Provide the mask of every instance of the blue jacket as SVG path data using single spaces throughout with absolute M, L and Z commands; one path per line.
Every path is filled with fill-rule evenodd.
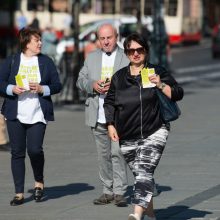
M 15 78 L 18 72 L 20 63 L 20 53 L 18 53 L 13 56 L 8 57 L 5 61 L 0 68 L 0 95 L 5 98 L 2 108 L 1 113 L 9 120 L 15 120 L 17 117 L 18 99 L 18 95 L 15 94 L 12 96 L 7 95 L 6 91 L 8 84 L 16 85 Z M 58 93 L 61 91 L 62 86 L 60 82 L 59 75 L 55 66 L 52 60 L 48 57 L 40 53 L 38 56 L 39 67 L 41 76 L 41 80 L 40 85 L 46 85 L 50 88 L 50 95 L 45 96 L 39 94 L 39 99 L 42 111 L 44 115 L 45 120 L 49 121 L 53 121 L 54 117 L 53 104 L 51 99 L 51 95 Z

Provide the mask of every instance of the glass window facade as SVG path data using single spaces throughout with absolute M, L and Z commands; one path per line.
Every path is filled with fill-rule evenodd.
M 147 15 L 153 15 L 153 0 L 145 0 L 145 5 L 144 14 Z
M 44 2 L 44 0 L 28 0 L 27 6 L 27 10 L 30 11 L 44 11 L 44 5 L 45 7 Z
M 104 14 L 114 14 L 115 12 L 115 1 L 113 0 L 110 0 L 106 1 L 102 1 L 102 10 Z
M 134 14 L 134 16 L 137 12 L 137 10 L 140 10 L 140 0 L 139 1 L 127 0 L 121 0 L 121 14 Z
M 17 1 L 11 1 L 5 0 L 1 0 L 0 3 L 0 11 L 6 11 L 13 10 L 17 10 L 19 9 L 18 6 L 19 5 Z
M 178 1 L 176 0 L 166 0 L 165 3 L 165 14 L 171 16 L 175 16 L 177 15 L 177 11 Z

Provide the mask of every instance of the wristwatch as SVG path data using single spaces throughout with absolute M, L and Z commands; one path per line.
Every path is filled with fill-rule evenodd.
M 163 81 L 158 87 L 160 90 L 163 90 L 166 85 Z

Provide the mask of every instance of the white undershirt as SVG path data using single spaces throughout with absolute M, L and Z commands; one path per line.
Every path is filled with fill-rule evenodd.
M 102 62 L 101 79 L 105 80 L 103 79 L 107 78 L 111 78 L 113 74 L 114 65 L 117 49 L 116 50 L 115 49 L 109 57 L 104 51 L 102 54 Z M 99 103 L 98 118 L 97 122 L 102 123 L 106 123 L 105 115 L 103 106 L 104 102 L 104 98 L 107 96 L 103 94 L 100 94 L 99 99 Z
M 27 124 L 33 124 L 39 122 L 47 123 L 45 119 L 41 108 L 38 96 L 38 94 L 31 93 L 28 91 L 23 93 L 23 94 L 18 96 L 18 104 L 17 119 L 21 122 Z M 40 83 L 41 79 L 39 68 L 38 60 L 37 56 L 32 57 L 30 58 L 26 58 L 22 53 L 21 55 L 21 59 L 18 74 L 26 76 L 29 82 L 30 81 Z

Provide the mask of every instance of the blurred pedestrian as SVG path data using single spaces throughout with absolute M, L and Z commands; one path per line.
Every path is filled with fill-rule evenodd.
M 30 25 L 28 26 L 35 29 L 40 29 L 40 23 L 38 18 L 37 17 L 36 11 L 35 13 L 34 11 L 33 18 L 33 19 Z
M 41 52 L 46 55 L 47 55 L 54 60 L 55 60 L 56 52 L 57 39 L 55 31 L 52 27 L 48 25 L 42 33 L 42 48 Z
M 111 24 L 103 24 L 98 28 L 97 33 L 101 48 L 89 53 L 85 60 L 84 65 L 80 71 L 77 83 L 78 88 L 87 93 L 88 97 L 85 103 L 86 108 L 85 110 L 86 124 L 90 126 L 95 140 L 98 154 L 99 170 L 100 179 L 103 185 L 103 194 L 92 202 L 96 205 L 103 205 L 115 201 L 115 206 L 126 206 L 127 203 L 124 194 L 127 188 L 127 175 L 125 162 L 120 150 L 118 142 L 112 142 L 108 136 L 106 123 L 103 106 L 105 96 L 109 88 L 110 80 L 113 74 L 122 67 L 127 66 L 129 62 L 122 49 L 117 46 L 117 37 L 118 35 L 116 30 Z
M 9 145 L 7 133 L 6 129 L 6 125 L 4 116 L 0 113 L 0 151 L 10 151 L 10 147 Z M 2 97 L 0 97 L 0 109 L 2 105 L 3 104 L 4 98 Z
M 10 151 L 10 148 L 7 135 L 5 120 L 4 116 L 0 113 L 0 151 Z
M 26 27 L 28 23 L 27 19 L 22 11 L 21 10 L 18 16 L 16 21 L 17 23 L 18 30 L 22 30 L 21 29 Z
M 11 166 L 15 188 L 15 197 L 11 200 L 10 205 L 14 206 L 23 204 L 24 200 L 25 165 L 26 148 L 29 156 L 35 180 L 34 185 L 33 197 L 36 202 L 41 201 L 44 193 L 44 161 L 43 142 L 46 128 L 48 121 L 54 121 L 54 116 L 51 95 L 58 93 L 61 89 L 61 86 L 57 70 L 52 60 L 48 57 L 41 54 L 41 38 L 39 30 L 29 28 L 20 29 L 19 35 L 19 39 L 21 50 L 22 51 L 7 58 L 0 68 L 0 93 L 6 97 L 2 107 L 2 113 L 6 119 L 10 143 L 11 149 Z
M 86 58 L 88 54 L 98 48 L 100 48 L 100 44 L 98 39 L 96 35 L 96 33 L 91 33 L 89 39 L 89 40 L 86 44 L 84 48 L 84 58 Z
M 71 33 L 72 31 L 70 30 L 74 29 L 73 24 L 74 23 L 73 19 L 71 15 L 71 12 L 67 12 L 64 17 L 63 22 L 63 29 L 64 35 L 65 37 L 69 37 L 72 33 Z
M 141 35 L 135 33 L 128 36 L 124 42 L 124 47 L 125 53 L 130 61 L 129 65 L 116 72 L 113 76 L 111 82 L 107 95 L 104 101 L 104 106 L 109 135 L 113 141 L 119 141 L 122 153 L 135 178 L 134 189 L 134 197 L 132 200 L 134 207 L 134 214 L 130 214 L 128 220 L 141 220 L 143 216 L 146 219 L 156 220 L 153 209 L 153 198 L 154 184 L 153 177 L 154 171 L 158 164 L 165 146 L 168 137 L 169 129 L 169 125 L 164 123 L 160 117 L 159 101 L 156 91 L 157 88 L 168 97 L 174 101 L 182 100 L 183 94 L 183 89 L 177 83 L 173 77 L 162 67 L 148 63 L 149 47 L 146 41 Z M 143 75 L 144 68 L 150 68 L 152 75 L 148 77 Z

